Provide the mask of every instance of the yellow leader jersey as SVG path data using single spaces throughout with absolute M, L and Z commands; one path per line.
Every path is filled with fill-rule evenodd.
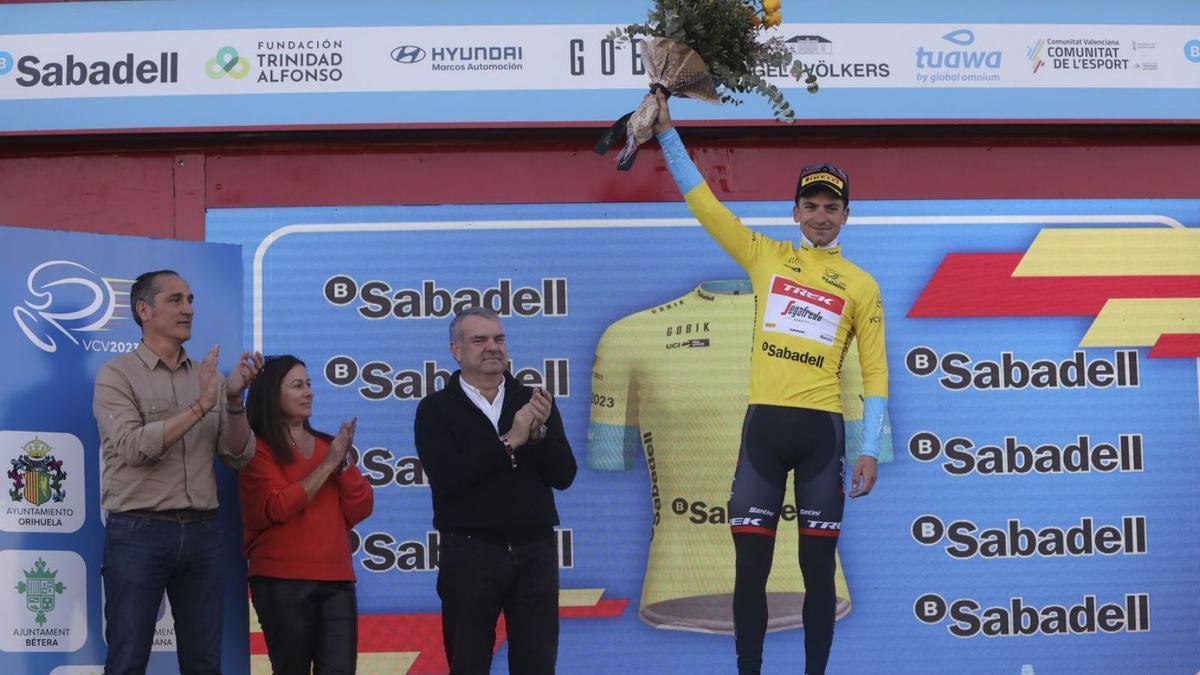
M 653 526 L 638 616 L 650 625 L 661 628 L 720 633 L 733 632 L 732 601 L 735 568 L 726 510 L 739 448 L 742 421 L 747 403 L 745 382 L 749 372 L 755 302 L 748 280 L 705 283 L 687 295 L 622 318 L 608 327 L 597 346 L 592 377 L 591 421 L 588 438 L 587 465 L 594 470 L 626 470 L 635 466 L 635 457 L 643 451 L 650 476 Z M 769 631 L 800 627 L 804 585 L 798 568 L 795 502 L 789 480 L 771 575 L 768 581 Z M 862 381 L 848 369 L 843 375 L 848 453 L 856 453 L 861 439 Z M 835 579 L 838 618 L 850 611 L 850 597 L 839 559 Z M 880 450 L 890 459 L 890 436 L 885 434 Z
M 842 413 L 838 381 L 850 343 L 857 336 L 865 397 L 888 397 L 888 389 L 882 301 L 878 285 L 869 274 L 842 257 L 840 247 L 815 248 L 803 243 L 799 248 L 752 231 L 717 200 L 706 183 L 701 182 L 684 194 L 688 207 L 713 238 L 748 272 L 757 300 L 749 382 L 749 403 L 809 408 Z

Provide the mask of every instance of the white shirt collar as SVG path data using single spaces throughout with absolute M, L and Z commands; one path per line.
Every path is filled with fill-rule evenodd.
M 499 434 L 498 423 L 503 406 L 505 391 L 505 381 L 501 380 L 494 400 L 489 402 L 479 389 L 475 387 L 460 376 L 460 382 L 464 392 L 471 401 L 484 413 Z
M 810 248 L 819 249 L 826 249 L 833 248 L 838 246 L 840 237 L 834 239 L 828 244 L 819 246 L 810 241 L 806 236 L 802 234 L 802 243 Z

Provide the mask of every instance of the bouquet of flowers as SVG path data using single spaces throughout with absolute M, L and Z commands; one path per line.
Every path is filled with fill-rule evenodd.
M 767 97 L 776 119 L 791 124 L 795 115 L 782 93 L 758 73 L 768 67 L 787 69 L 796 79 L 805 79 L 810 94 L 818 90 L 815 76 L 798 62 L 780 37 L 763 38 L 763 32 L 776 27 L 782 23 L 781 0 L 655 0 L 646 23 L 615 28 L 607 37 L 620 47 L 641 36 L 645 38 L 643 57 L 651 83 L 651 91 L 636 110 L 620 118 L 596 144 L 595 151 L 601 155 L 623 138 L 625 142 L 618 159 L 618 169 L 626 170 L 633 165 L 639 145 L 651 139 L 658 110 L 654 92 L 661 89 L 667 94 L 715 103 L 728 102 L 741 104 L 736 94 L 755 92 Z

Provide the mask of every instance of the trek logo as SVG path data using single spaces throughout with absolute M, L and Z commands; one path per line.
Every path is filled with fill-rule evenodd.
M 838 522 L 813 520 L 806 520 L 805 522 L 807 528 L 818 530 L 840 531 L 842 523 Z
M 233 46 L 225 46 L 218 51 L 215 57 L 207 61 L 205 71 L 208 77 L 215 80 L 223 78 L 227 75 L 234 79 L 243 79 L 250 71 L 249 61 L 243 57 L 240 57 L 238 52 Z
M 391 53 L 391 57 L 395 62 L 403 64 L 409 64 L 421 62 L 426 58 L 426 52 L 423 48 L 413 45 L 405 45 L 394 48 Z
M 734 517 L 729 520 L 730 526 L 735 527 L 745 526 L 756 527 L 764 527 L 763 520 L 762 518 L 741 517 Z
M 782 333 L 808 339 L 828 346 L 835 342 L 846 301 L 836 295 L 800 285 L 784 277 L 776 275 L 772 281 L 764 315 L 763 330 Z
M 824 295 L 802 286 L 783 283 L 782 287 L 785 292 L 791 293 L 797 296 L 832 308 L 839 299 L 831 296 Z

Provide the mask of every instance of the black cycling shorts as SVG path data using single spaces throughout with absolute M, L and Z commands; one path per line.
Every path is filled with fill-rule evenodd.
M 729 520 L 732 532 L 775 536 L 783 505 L 788 471 L 793 472 L 798 528 L 801 535 L 837 537 L 841 529 L 845 498 L 844 422 L 841 414 L 804 408 L 757 404 L 749 406 L 744 420 L 741 447 L 729 503 Z

